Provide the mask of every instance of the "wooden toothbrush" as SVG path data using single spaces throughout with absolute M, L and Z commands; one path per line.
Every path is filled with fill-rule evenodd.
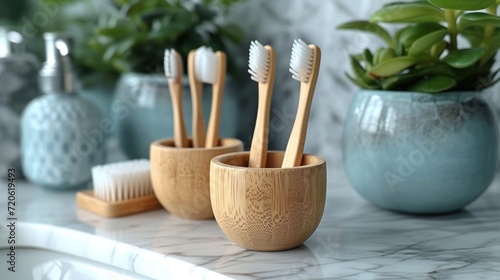
M 205 127 L 203 114 L 202 99 L 202 84 L 201 80 L 197 76 L 197 65 L 196 61 L 199 61 L 202 54 L 205 50 L 205 47 L 202 47 L 196 50 L 192 50 L 188 55 L 188 76 L 189 80 L 192 99 L 192 129 L 193 147 L 198 148 L 205 146 Z M 199 68 L 202 65 L 198 65 Z
M 275 78 L 276 67 L 275 58 L 275 51 L 270 45 L 263 46 L 257 41 L 253 41 L 251 44 L 249 54 L 249 72 L 251 75 L 252 80 L 258 82 L 258 109 L 256 122 L 250 151 L 249 163 L 249 167 L 260 168 L 265 168 L 266 166 L 269 131 L 269 120 L 273 87 Z
M 182 63 L 180 55 L 173 49 L 165 49 L 164 62 L 165 74 L 168 80 L 168 84 L 171 97 L 172 101 L 174 118 L 174 134 L 175 146 L 179 148 L 186 147 L 188 146 L 187 132 L 186 131 L 183 115 L 182 98 Z
M 298 109 L 293 127 L 286 149 L 282 164 L 282 168 L 289 168 L 301 165 L 307 130 L 308 121 L 312 102 L 320 65 L 321 55 L 320 48 L 315 45 L 308 45 L 300 39 L 294 41 L 292 49 L 290 64 L 290 70 L 293 78 L 301 83 Z
M 226 54 L 220 51 L 216 51 L 214 59 L 207 58 L 208 62 L 205 66 L 204 71 L 212 71 L 213 74 L 204 76 L 209 76 L 211 77 L 206 79 L 207 83 L 212 83 L 212 100 L 211 109 L 207 133 L 205 147 L 210 148 L 217 147 L 219 143 L 220 120 L 222 104 L 222 98 L 224 89 L 226 72 Z M 211 56 L 214 54 L 207 51 L 206 56 Z

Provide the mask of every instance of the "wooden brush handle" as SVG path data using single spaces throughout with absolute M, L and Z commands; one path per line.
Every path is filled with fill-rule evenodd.
M 195 56 L 196 50 L 192 50 L 188 56 L 188 76 L 190 85 L 192 100 L 192 129 L 193 147 L 197 148 L 205 146 L 205 128 L 203 115 L 202 98 L 202 83 L 196 78 L 195 69 Z
M 299 166 L 301 165 L 307 130 L 309 116 L 318 75 L 321 56 L 320 49 L 314 45 L 309 46 L 314 49 L 314 54 L 312 67 L 311 71 L 312 71 L 309 81 L 306 83 L 301 83 L 300 91 L 299 104 L 294 124 L 286 149 L 282 165 L 282 168 L 287 168 Z
M 269 131 L 269 121 L 273 87 L 274 85 L 276 64 L 275 63 L 275 53 L 271 46 L 264 46 L 269 52 L 269 72 L 266 83 L 259 83 L 259 97 L 257 117 L 249 157 L 249 167 L 258 168 L 265 168 L 266 166 Z
M 173 108 L 174 132 L 175 147 L 187 147 L 188 145 L 187 134 L 186 130 L 183 116 L 182 99 L 182 85 L 175 81 L 169 81 L 169 85 Z
M 175 80 L 169 80 L 169 88 L 172 101 L 174 121 L 174 134 L 175 146 L 180 148 L 188 146 L 187 134 L 183 115 L 182 96 L 182 77 L 181 73 L 183 73 L 182 68 L 182 63 L 180 55 L 175 51 L 175 56 L 178 76 Z
M 218 71 L 216 81 L 213 85 L 212 92 L 212 100 L 210 116 L 208 128 L 207 132 L 206 143 L 205 147 L 210 148 L 218 146 L 219 138 L 220 119 L 222 103 L 222 99 L 224 88 L 225 83 L 226 67 L 226 54 L 220 51 L 216 52 L 218 66 L 217 67 Z

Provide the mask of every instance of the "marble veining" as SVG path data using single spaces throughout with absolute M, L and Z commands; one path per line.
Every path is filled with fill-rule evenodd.
M 219 274 L 201 267 L 164 255 L 130 245 L 93 235 L 61 227 L 56 227 L 48 225 L 31 223 L 19 222 L 16 228 L 16 240 L 15 245 L 17 249 L 28 248 L 46 249 L 89 260 L 108 265 L 154 279 L 179 279 L 186 278 L 209 279 L 231 279 Z M 43 269 L 48 276 L 48 279 L 56 279 L 57 275 L 57 271 L 51 271 L 51 269 Z M 4 238 L 0 242 L 0 248 L 6 248 L 9 246 Z M 24 262 L 23 258 L 27 255 L 17 254 L 18 262 Z M 43 268 L 39 266 L 34 268 L 33 277 L 37 274 L 35 270 Z M 45 263 L 40 266 L 48 265 L 50 268 L 50 263 Z M 55 263 L 63 259 L 55 259 Z M 11 276 L 11 278 L 18 279 L 20 278 Z M 72 266 L 71 261 L 67 264 Z M 74 265 L 82 264 L 77 262 Z M 11 272 L 3 272 L 7 274 Z M 91 266 L 86 269 L 91 269 Z
M 372 206 L 360 198 L 349 186 L 341 169 L 331 174 L 325 213 L 321 223 L 316 232 L 300 247 L 288 251 L 267 253 L 246 250 L 234 244 L 224 236 L 214 220 L 194 221 L 180 219 L 163 210 L 159 210 L 118 219 L 105 219 L 75 207 L 75 191 L 55 192 L 18 181 L 18 221 L 55 225 L 109 239 L 94 251 L 103 250 L 102 257 L 116 263 L 126 262 L 127 255 L 106 253 L 117 243 L 123 243 L 164 256 L 186 266 L 193 265 L 235 279 L 477 279 L 500 280 L 500 195 L 500 177 L 496 180 L 486 193 L 463 211 L 445 216 L 410 216 L 386 211 Z M 70 246 L 62 241 L 52 241 L 53 246 Z M 5 209 L 6 202 L 3 195 L 0 201 L 0 209 Z M 5 236 L 5 221 L 0 228 L 0 235 Z M 0 267 L 0 275 L 4 275 L 6 270 L 3 263 Z M 152 262 L 144 267 L 154 269 L 158 266 Z M 75 250 L 83 248 L 83 244 L 73 245 Z M 193 274 L 189 279 L 202 279 Z

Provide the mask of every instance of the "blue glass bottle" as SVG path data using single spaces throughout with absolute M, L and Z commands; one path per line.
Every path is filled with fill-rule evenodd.
M 38 185 L 51 188 L 76 188 L 86 186 L 91 179 L 91 167 L 105 162 L 104 146 L 106 122 L 102 119 L 99 109 L 93 104 L 79 97 L 76 88 L 77 82 L 71 66 L 68 38 L 63 35 L 55 33 L 45 33 L 44 37 L 46 42 L 46 61 L 40 72 L 40 86 L 44 95 L 32 101 L 23 112 L 21 123 L 22 166 L 26 176 L 29 180 Z

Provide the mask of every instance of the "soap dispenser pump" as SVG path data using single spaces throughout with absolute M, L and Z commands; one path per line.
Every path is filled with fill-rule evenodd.
M 40 88 L 44 95 L 32 101 L 23 113 L 21 124 L 22 165 L 26 176 L 29 180 L 38 185 L 51 188 L 79 188 L 84 187 L 91 181 L 91 167 L 104 163 L 105 156 L 104 151 L 104 133 L 100 128 L 101 117 L 99 109 L 93 104 L 78 96 L 78 85 L 71 63 L 69 38 L 62 34 L 56 33 L 44 33 L 46 49 L 46 61 L 39 73 Z

